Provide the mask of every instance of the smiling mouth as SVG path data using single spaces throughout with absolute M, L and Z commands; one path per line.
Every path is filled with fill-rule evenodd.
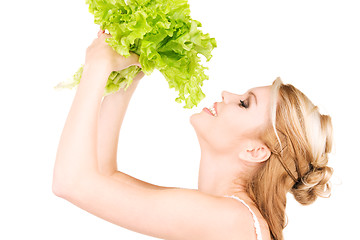
M 211 107 L 202 109 L 204 110 L 204 111 L 212 115 L 213 116 L 217 117 L 218 116 L 217 113 L 215 105 L 215 102 L 214 105 Z

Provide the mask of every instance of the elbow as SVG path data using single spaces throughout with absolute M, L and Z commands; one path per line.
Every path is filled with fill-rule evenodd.
M 70 175 L 69 171 L 63 169 L 56 165 L 53 172 L 52 187 L 52 193 L 61 198 L 66 198 L 66 196 L 68 196 L 70 191 L 70 187 L 72 186 L 71 182 L 75 182 L 72 175 Z
M 57 170 L 55 166 L 55 168 L 53 173 L 52 184 L 52 190 L 53 194 L 54 194 L 59 197 L 60 197 L 61 193 L 60 195 L 60 187 L 59 183 L 60 181 L 58 175 L 59 175 Z
M 57 186 L 55 188 L 55 185 L 52 185 L 52 190 L 53 194 L 57 196 L 58 197 L 62 197 L 62 195 L 59 190 Z
M 92 180 L 99 175 L 95 174 L 91 173 L 93 172 L 87 171 L 82 172 L 66 169 L 60 168 L 55 166 L 54 173 L 53 171 L 52 190 L 53 194 L 59 197 L 67 200 L 74 197 L 80 190 L 86 188 L 88 182 Z
M 89 186 L 88 182 L 93 182 L 94 175 L 86 174 L 80 174 L 76 177 L 75 178 L 73 174 L 69 174 L 65 172 L 60 172 L 62 171 L 57 172 L 55 171 L 53 176 L 52 187 L 52 192 L 57 196 L 66 200 L 68 200 L 72 199 L 85 189 Z
M 66 177 L 63 176 L 55 171 L 53 176 L 52 187 L 52 193 L 61 198 L 66 198 L 69 194 L 70 189 L 69 186 L 72 186 L 66 183 L 69 182 Z
M 69 201 L 73 198 L 74 194 L 74 186 L 67 184 L 63 181 L 59 182 L 58 180 L 54 180 L 52 184 L 52 190 L 53 194 L 59 197 Z
M 64 198 L 65 198 L 65 192 L 66 188 L 60 184 L 60 181 L 54 178 L 52 184 L 52 190 L 53 194 L 57 196 L 57 197 Z

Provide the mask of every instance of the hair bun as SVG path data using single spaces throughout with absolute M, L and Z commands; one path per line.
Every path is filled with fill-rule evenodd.
M 333 141 L 332 136 L 333 136 L 331 118 L 327 115 L 323 115 L 319 114 L 320 118 L 320 131 L 318 135 L 311 135 L 313 138 L 313 144 L 310 145 L 312 149 L 313 157 L 310 161 L 311 162 L 307 173 L 303 175 L 300 181 L 298 182 L 292 187 L 291 192 L 299 203 L 304 205 L 308 205 L 312 203 L 319 197 L 329 197 L 331 190 L 331 186 L 329 181 L 333 173 L 333 169 L 327 166 L 328 162 L 328 153 L 331 152 L 332 144 Z
M 291 190 L 291 192 L 299 203 L 303 205 L 308 205 L 314 202 L 317 197 L 323 197 L 325 198 L 330 196 L 331 189 L 331 185 L 329 181 L 331 177 L 333 172 L 333 168 L 326 166 L 322 166 L 324 167 L 312 168 L 308 173 L 303 176 L 299 182 L 295 184 Z

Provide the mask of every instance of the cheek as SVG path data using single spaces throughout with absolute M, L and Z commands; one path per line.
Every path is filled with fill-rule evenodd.
M 230 119 L 232 120 L 223 121 L 218 128 L 219 135 L 221 134 L 223 137 L 229 141 L 234 141 L 243 135 L 244 131 L 246 128 L 247 127 L 243 125 L 240 119 L 236 120 L 237 119 Z
M 250 134 L 253 128 L 252 126 L 255 121 L 246 116 L 238 114 L 227 114 L 223 111 L 223 115 L 215 118 L 203 112 L 192 115 L 190 118 L 190 122 L 194 128 L 199 139 L 199 140 L 204 141 L 214 150 L 219 151 L 229 151 L 238 144 L 239 140 L 246 136 Z
M 235 114 L 232 112 L 227 112 L 220 116 L 218 120 L 219 124 L 218 124 L 221 129 L 227 134 L 238 134 L 241 129 L 246 128 L 247 124 L 247 120 L 245 115 L 244 117 L 244 114 Z
M 242 124 L 240 119 L 235 119 L 233 115 L 231 119 L 229 116 L 218 116 L 212 123 L 211 127 L 206 131 L 204 135 L 206 139 L 212 147 L 218 151 L 230 151 L 233 147 L 237 145 L 238 141 L 244 133 L 244 128 Z
M 237 141 L 237 140 L 242 138 L 243 137 L 247 137 L 252 134 L 259 125 L 261 118 L 252 115 L 247 113 L 247 114 L 243 113 L 245 114 L 229 114 L 228 116 L 224 115 L 219 125 L 219 129 L 222 133 L 225 136 L 231 141 Z
M 227 154 L 234 151 L 236 149 L 238 149 L 240 142 L 244 135 L 244 129 L 242 125 L 237 122 L 233 121 L 218 121 L 214 126 L 214 128 L 206 135 L 207 139 L 213 150 L 214 150 L 220 153 L 225 153 Z

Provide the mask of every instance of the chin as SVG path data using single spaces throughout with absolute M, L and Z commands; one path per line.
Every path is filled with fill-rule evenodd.
M 193 127 L 195 130 L 196 132 L 199 126 L 200 124 L 201 126 L 201 115 L 200 113 L 196 113 L 190 116 L 190 122 Z
M 205 114 L 201 112 L 202 113 L 198 113 L 191 115 L 190 120 L 191 125 L 192 125 L 196 133 L 199 140 L 206 138 L 206 135 L 209 131 L 209 120 Z

